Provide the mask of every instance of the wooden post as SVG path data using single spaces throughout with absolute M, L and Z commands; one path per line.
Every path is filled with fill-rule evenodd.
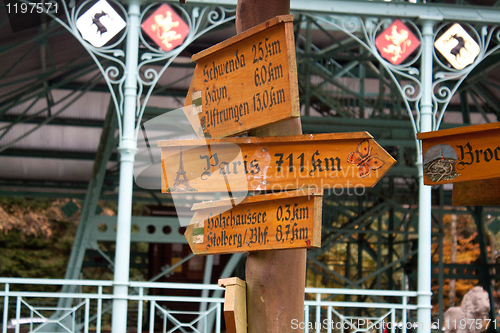
M 291 328 L 291 321 L 295 319 L 302 323 L 304 316 L 304 297 L 306 270 L 306 249 L 300 249 L 281 250 L 253 252 L 249 253 L 246 264 L 247 300 L 248 333 L 266 333 L 289 332 Z M 238 34 L 277 15 L 285 15 L 290 13 L 290 0 L 238 0 L 236 14 L 236 29 Z M 267 136 L 296 135 L 303 134 L 299 117 L 288 121 L 266 127 L 251 134 L 258 136 Z
M 220 279 L 218 281 L 219 286 L 226 288 L 225 294 L 224 315 L 227 333 L 247 333 L 247 320 L 246 297 L 246 286 L 245 281 L 233 276 L 232 278 Z
M 453 183 L 453 205 L 458 206 L 489 206 L 500 205 L 500 177 L 483 180 L 477 180 L 462 182 Z
M 236 19 L 236 30 L 238 34 L 244 31 L 279 15 L 285 15 L 290 14 L 290 0 L 237 0 Z M 298 135 L 302 133 L 294 133 Z

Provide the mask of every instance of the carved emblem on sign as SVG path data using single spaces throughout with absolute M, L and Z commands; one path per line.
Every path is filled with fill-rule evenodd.
M 165 51 L 169 51 L 182 44 L 189 32 L 189 28 L 186 24 L 168 4 L 162 4 L 159 8 L 142 23 L 141 27 L 146 34 L 161 48 Z
M 456 170 L 457 156 L 455 150 L 450 145 L 444 144 L 439 144 L 430 148 L 424 155 L 424 173 L 431 181 L 436 182 L 453 179 L 460 175 Z
M 369 140 L 363 140 L 358 146 L 355 152 L 351 152 L 348 156 L 347 161 L 352 164 L 356 164 L 358 167 L 359 176 L 363 178 L 368 176 L 372 170 L 377 170 L 381 168 L 385 164 L 383 160 L 377 156 L 371 155 L 372 147 L 371 149 Z
M 420 43 L 416 36 L 412 33 L 408 27 L 399 20 L 396 20 L 376 38 L 375 43 L 380 54 L 383 58 L 396 65 L 397 65 L 404 61 L 420 44 Z
M 185 171 L 182 156 L 182 149 L 180 149 L 180 157 L 179 168 L 176 174 L 176 177 L 174 181 L 174 185 L 168 190 L 171 191 L 183 192 L 190 191 L 197 191 L 196 189 L 191 187 Z M 166 175 L 166 171 L 165 166 L 163 160 L 162 161 L 162 166 L 164 174 L 165 175 Z
M 479 47 L 475 40 L 458 24 L 455 24 L 435 41 L 434 46 L 453 67 L 457 69 L 461 69 L 473 63 L 480 51 Z

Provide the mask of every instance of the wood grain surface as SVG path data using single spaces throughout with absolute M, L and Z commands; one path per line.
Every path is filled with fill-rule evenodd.
M 257 137 L 197 140 L 160 141 L 159 145 L 162 149 L 162 192 L 178 192 L 259 191 L 271 191 L 276 192 L 310 187 L 332 189 L 336 192 L 351 188 L 373 187 L 396 161 L 365 132 L 325 134 L 257 138 Z M 182 183 L 178 182 L 182 178 L 187 179 Z M 181 172 L 185 172 L 185 177 L 181 177 Z
M 230 200 L 219 202 L 205 203 L 192 207 L 196 212 L 186 230 L 185 235 L 193 253 L 199 255 L 232 253 L 297 248 L 313 248 L 321 246 L 321 231 L 322 191 L 304 190 L 252 196 L 233 207 Z
M 192 60 L 197 62 L 186 100 L 184 111 L 193 128 L 200 138 L 219 138 L 243 133 L 264 126 L 300 116 L 294 39 L 293 38 L 293 17 L 289 15 L 277 17 L 220 43 L 193 56 Z
M 422 146 L 424 157 L 424 184 L 429 185 L 470 181 L 496 178 L 500 177 L 500 123 L 492 123 L 490 124 L 484 124 L 418 134 L 417 138 L 422 140 Z

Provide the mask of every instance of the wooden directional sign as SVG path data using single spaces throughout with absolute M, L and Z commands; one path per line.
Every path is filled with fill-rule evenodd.
M 330 188 L 340 195 L 347 188 L 360 188 L 374 186 L 396 161 L 373 140 L 372 136 L 366 132 L 352 133 L 320 134 L 274 137 L 252 137 L 200 140 L 160 141 L 162 168 L 162 192 L 205 192 L 263 190 L 276 192 L 307 187 L 322 188 Z
M 500 123 L 490 123 L 492 124 L 477 125 L 417 134 L 417 138 L 422 140 L 422 146 L 424 157 L 424 184 L 430 185 L 496 178 L 500 177 Z
M 185 103 L 185 113 L 200 138 L 217 138 L 234 135 L 300 115 L 298 93 L 294 37 L 293 32 L 293 15 L 276 17 L 199 53 L 191 58 L 197 63 Z
M 230 253 L 275 249 L 302 248 L 321 247 L 321 229 L 322 191 L 308 190 L 293 191 L 247 197 L 239 204 L 233 207 L 230 200 L 211 202 L 205 202 L 193 205 L 192 210 L 196 211 L 186 231 L 185 235 L 193 253 L 200 255 Z M 218 213 L 222 208 L 226 208 L 224 212 Z

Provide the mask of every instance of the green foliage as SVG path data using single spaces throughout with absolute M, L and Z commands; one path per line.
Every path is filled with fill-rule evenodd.
M 17 207 L 15 206 L 26 208 L 39 209 L 46 210 L 50 205 L 54 201 L 47 198 L 41 199 L 28 199 L 20 197 L 0 197 L 0 206 L 9 207 Z
M 24 234 L 22 230 L 17 229 L 11 230 L 7 233 L 0 233 L 0 247 L 2 250 L 2 256 L 0 256 L 0 276 L 5 277 L 55 278 L 64 278 L 65 269 L 71 249 L 73 237 L 76 229 L 75 225 L 67 223 L 59 223 L 55 222 L 53 225 L 53 233 L 51 237 L 43 235 L 37 236 Z
M 443 218 L 444 236 L 443 241 L 443 263 L 452 263 L 452 245 L 453 241 L 452 237 L 451 224 L 452 218 L 456 218 L 456 228 L 457 242 L 456 259 L 455 263 L 460 264 L 474 264 L 479 258 L 480 252 L 478 234 L 473 217 L 464 213 L 463 215 L 445 215 Z M 455 300 L 455 304 L 460 304 L 461 300 L 467 291 L 473 288 L 479 282 L 476 280 L 471 280 L 459 279 L 455 281 L 455 289 L 456 295 Z M 432 248 L 433 257 L 432 259 L 434 263 L 439 263 L 438 243 L 433 243 Z M 443 289 L 444 295 L 448 295 L 450 291 L 450 280 L 445 278 Z M 436 280 L 433 284 L 432 291 L 437 295 L 439 286 Z M 444 298 L 445 308 L 449 307 L 448 298 Z
M 38 278 L 64 279 L 66 269 L 80 217 L 81 204 L 78 200 L 62 199 L 32 199 L 0 197 L 0 260 L 0 277 L 9 277 Z M 113 278 L 112 270 L 108 267 L 87 267 L 82 270 L 83 278 L 109 280 Z M 117 210 L 117 204 L 113 202 L 98 202 L 103 215 L 115 215 Z M 114 260 L 115 242 L 98 242 L 102 251 L 113 253 L 111 259 Z M 147 243 L 131 243 L 132 252 L 147 253 L 149 248 Z M 130 271 L 131 279 L 136 280 L 143 280 L 147 274 L 139 269 L 133 267 Z M 134 215 L 142 215 L 145 206 L 138 204 L 134 204 L 132 210 Z M 48 291 L 45 286 L 40 286 L 41 290 Z M 73 207 L 68 215 L 67 207 Z M 36 290 L 36 286 L 30 286 L 30 290 Z
M 60 208 L 69 202 L 69 200 L 29 199 L 0 197 L 0 247 L 2 255 L 0 259 L 0 277 L 48 278 L 64 278 L 65 270 L 71 249 L 77 225 L 77 220 L 67 218 L 62 213 Z

